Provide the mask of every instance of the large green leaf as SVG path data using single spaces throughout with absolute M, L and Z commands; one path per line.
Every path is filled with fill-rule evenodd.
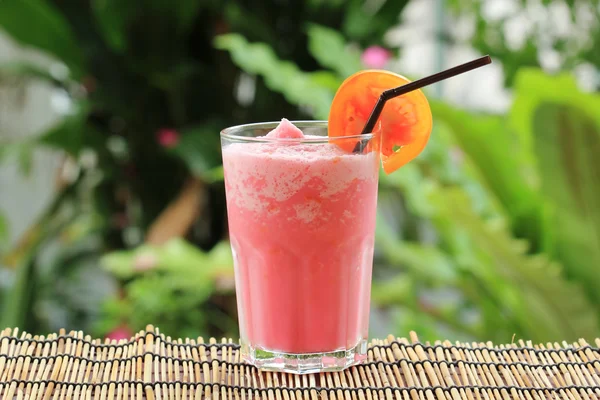
M 333 29 L 315 24 L 309 24 L 307 32 L 309 40 L 309 49 L 312 55 L 318 60 L 321 65 L 332 69 L 345 78 L 360 70 L 362 66 L 358 49 L 350 47 L 341 33 Z
M 595 123 L 593 117 L 586 114 L 582 109 L 569 105 L 552 103 L 541 103 L 538 107 L 532 124 L 534 136 L 534 148 L 538 163 L 542 184 L 542 191 L 554 205 L 554 223 L 556 227 L 556 246 L 558 255 L 567 268 L 567 273 L 587 287 L 589 295 L 600 305 L 600 210 L 600 164 L 597 159 L 600 152 L 600 123 Z
M 81 77 L 85 68 L 80 48 L 67 21 L 50 2 L 42 0 L 2 0 L 0 4 L 0 28 L 7 32 L 11 37 L 22 45 L 34 47 L 55 56 L 67 65 L 75 78 Z
M 472 162 L 480 177 L 490 191 L 498 200 L 511 218 L 511 227 L 517 235 L 530 241 L 537 250 L 550 247 L 551 232 L 546 220 L 546 206 L 535 189 L 535 178 L 525 159 L 520 156 L 523 152 L 521 143 L 516 135 L 507 125 L 506 121 L 499 116 L 477 115 L 463 111 L 437 101 L 431 101 L 431 107 L 436 120 L 450 127 L 450 131 L 462 150 Z
M 535 112 L 542 103 L 551 103 L 574 106 L 584 112 L 587 116 L 595 121 L 596 125 L 600 126 L 600 95 L 582 92 L 578 87 L 574 75 L 566 73 L 551 76 L 538 69 L 530 68 L 522 68 L 519 72 L 515 84 L 515 98 L 509 114 L 511 125 L 520 136 L 520 140 L 524 150 L 532 163 L 535 161 L 534 150 L 534 127 L 532 123 Z
M 507 219 L 498 214 L 484 220 L 480 211 L 476 210 L 470 197 L 462 188 L 455 186 L 441 186 L 437 178 L 420 175 L 418 165 L 410 164 L 397 173 L 382 179 L 382 192 L 380 196 L 380 207 L 386 204 L 388 192 L 394 188 L 401 190 L 408 209 L 417 216 L 431 221 L 435 227 L 435 241 L 430 246 L 420 243 L 404 242 L 394 233 L 393 220 L 384 216 L 378 220 L 376 248 L 384 257 L 385 263 L 401 265 L 410 277 L 429 287 L 433 285 L 458 289 L 466 302 L 464 308 L 470 307 L 476 309 L 481 318 L 478 325 L 470 325 L 469 329 L 477 336 L 485 336 L 497 340 L 510 338 L 513 333 L 536 340 L 552 340 L 566 337 L 575 339 L 580 336 L 591 337 L 598 328 L 596 310 L 578 285 L 568 281 L 563 275 L 559 266 L 541 255 L 528 255 L 528 243 L 511 238 L 506 225 Z
M 216 37 L 215 46 L 220 49 L 229 51 L 233 60 L 240 68 L 249 73 L 262 76 L 270 89 L 283 94 L 290 103 L 310 107 L 315 118 L 322 119 L 327 119 L 330 105 L 335 91 L 318 83 L 323 80 L 324 71 L 309 73 L 300 70 L 294 63 L 280 60 L 271 48 L 263 43 L 249 43 L 241 36 L 237 34 L 227 34 Z M 331 79 L 338 79 L 333 75 Z
M 581 337 L 590 338 L 597 334 L 598 326 L 597 311 L 578 285 L 568 281 L 563 276 L 560 267 L 543 256 L 530 256 L 526 254 L 527 246 L 511 237 L 502 224 L 487 222 L 473 212 L 467 197 L 463 192 L 455 189 L 444 189 L 434 194 L 431 199 L 438 209 L 438 226 L 442 227 L 447 239 L 454 241 L 461 235 L 470 245 L 461 252 L 461 265 L 473 273 L 502 307 L 520 326 L 523 334 L 534 340 L 575 340 Z M 447 221 L 453 221 L 452 226 L 447 225 Z
M 516 79 L 516 97 L 510 113 L 510 122 L 519 135 L 523 151 L 530 165 L 534 166 L 536 185 L 553 207 L 554 245 L 551 253 L 562 262 L 568 275 L 581 281 L 595 300 L 600 299 L 597 289 L 600 274 L 596 273 L 600 258 L 598 220 L 598 168 L 594 158 L 598 151 L 600 119 L 600 95 L 582 92 L 578 87 L 574 77 L 570 74 L 548 75 L 537 69 L 523 69 Z
M 514 317 L 500 311 L 510 306 L 497 302 L 511 285 L 499 277 L 493 266 L 473 254 L 473 246 L 466 234 L 460 230 L 453 218 L 440 215 L 440 205 L 431 199 L 439 199 L 442 182 L 437 174 L 429 175 L 432 167 L 436 169 L 435 154 L 429 154 L 417 163 L 408 164 L 395 174 L 381 176 L 381 180 L 378 204 L 378 217 L 376 235 L 376 249 L 381 258 L 377 265 L 389 265 L 405 271 L 414 282 L 415 292 L 413 301 L 408 304 L 416 313 L 426 313 L 441 326 L 452 327 L 452 335 L 460 333 L 468 335 L 472 338 L 485 337 L 489 339 L 503 339 L 524 329 L 518 327 Z M 473 191 L 472 187 L 461 180 L 452 179 L 447 183 L 469 193 L 469 211 L 477 215 L 499 215 L 494 212 L 490 213 L 490 204 Z M 445 309 L 446 297 L 424 307 L 418 298 L 432 289 L 452 292 L 461 300 L 451 309 Z M 397 190 L 401 191 L 406 209 L 411 213 L 398 216 L 401 202 Z M 409 240 L 411 226 L 416 223 L 417 236 Z M 465 320 L 464 313 L 475 313 L 476 317 Z M 461 167 L 456 171 L 467 177 Z M 489 197 L 485 190 L 482 195 Z M 429 162 L 423 163 L 424 158 Z

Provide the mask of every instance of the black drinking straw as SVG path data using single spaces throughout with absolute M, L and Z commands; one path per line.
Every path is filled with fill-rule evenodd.
M 491 57 L 487 55 L 474 60 L 454 67 L 449 69 L 395 88 L 384 91 L 380 96 L 374 108 L 361 133 L 362 134 L 371 133 L 374 128 L 376 123 L 380 116 L 386 102 L 391 99 L 424 87 L 475 69 L 491 63 Z M 363 147 L 362 142 L 358 142 L 354 150 L 356 152 L 362 151 Z

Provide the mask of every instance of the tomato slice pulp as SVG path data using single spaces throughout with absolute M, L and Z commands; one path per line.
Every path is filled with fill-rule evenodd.
M 398 169 L 415 158 L 424 148 L 428 141 L 432 127 L 432 116 L 429 104 L 425 96 L 421 90 L 416 90 L 387 101 L 373 133 L 375 136 L 374 140 L 379 149 L 384 170 L 388 174 Z M 360 134 L 368 119 L 379 97 L 383 91 L 409 83 L 408 79 L 400 75 L 385 70 L 365 70 L 352 75 L 344 81 L 337 91 L 331 106 L 328 123 L 328 136 L 333 137 L 350 136 Z

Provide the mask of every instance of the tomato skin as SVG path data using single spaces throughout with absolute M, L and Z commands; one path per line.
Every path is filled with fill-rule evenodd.
M 373 149 L 379 148 L 384 171 L 389 174 L 412 160 L 423 150 L 427 143 L 432 129 L 432 117 L 429 103 L 421 90 L 417 90 L 387 101 L 376 126 L 373 132 L 376 136 Z M 379 97 L 383 91 L 409 83 L 408 79 L 400 75 L 385 70 L 363 70 L 346 79 L 338 89 L 333 100 L 329 116 L 329 136 L 333 137 L 357 135 L 361 133 Z M 345 140 L 343 148 L 348 150 L 353 146 Z

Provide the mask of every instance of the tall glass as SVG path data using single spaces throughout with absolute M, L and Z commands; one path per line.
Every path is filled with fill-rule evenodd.
M 372 135 L 328 139 L 326 121 L 293 122 L 307 137 L 300 139 L 284 139 L 263 137 L 279 123 L 260 123 L 226 128 L 221 134 L 230 239 L 234 259 L 236 288 L 243 359 L 263 369 L 300 373 L 341 370 L 366 358 L 379 162 L 379 155 Z M 366 150 L 355 154 L 351 149 L 358 141 Z

